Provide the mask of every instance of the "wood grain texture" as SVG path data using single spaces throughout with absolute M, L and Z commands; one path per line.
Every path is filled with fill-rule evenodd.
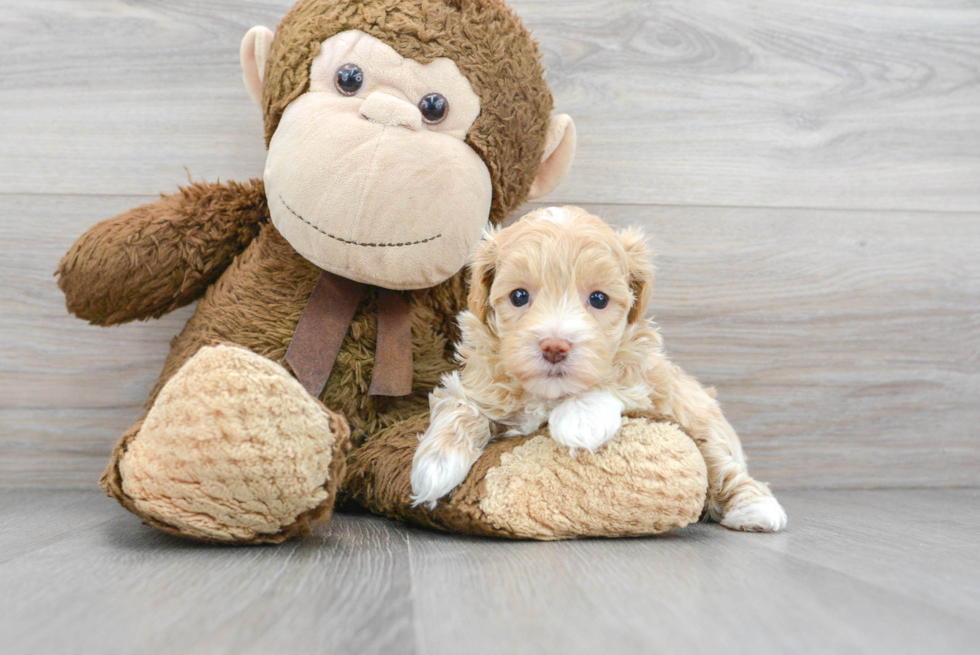
M 138 197 L 0 196 L 0 278 L 4 284 L 0 302 L 0 484 L 25 484 L 85 486 L 96 484 L 114 439 L 136 419 L 160 371 L 171 340 L 191 315 L 192 308 L 181 309 L 159 320 L 104 329 L 68 316 L 53 274 L 58 261 L 70 245 L 89 225 L 152 198 Z
M 715 386 L 728 417 L 742 436 L 755 472 L 781 487 L 955 486 L 980 484 L 980 224 L 980 215 L 932 215 L 913 213 L 830 212 L 785 210 L 603 206 L 593 209 L 612 223 L 644 225 L 660 258 L 652 312 L 662 327 L 670 357 L 706 384 Z
M 781 539 L 764 541 L 763 545 L 815 566 L 825 567 L 916 601 L 922 601 L 956 615 L 975 628 L 980 627 L 980 587 L 973 579 L 980 567 L 980 550 L 977 546 L 980 515 L 976 507 L 980 489 L 952 491 L 940 490 L 890 491 L 857 491 L 788 494 L 789 512 L 797 518 L 792 529 Z
M 552 196 L 555 201 L 976 211 L 980 205 L 980 4 L 955 0 L 912 0 L 900 3 L 865 0 L 693 2 L 686 0 L 514 0 L 513 4 L 540 39 L 558 109 L 576 117 L 580 139 L 579 155 L 569 180 Z M 0 38 L 6 46 L 0 69 L 0 192 L 148 194 L 169 190 L 184 177 L 184 165 L 197 178 L 244 179 L 262 174 L 263 153 L 260 119 L 242 87 L 237 59 L 239 39 L 253 24 L 275 25 L 292 1 L 154 0 L 137 3 L 113 0 L 71 3 L 60 0 L 7 1 L 0 6 Z
M 980 477 L 980 256 L 980 222 L 975 215 L 820 211 L 588 205 L 615 225 L 644 225 L 661 256 L 653 309 L 675 362 L 718 390 L 728 416 L 743 437 L 755 474 L 779 488 L 979 485 Z M 117 436 L 135 419 L 163 363 L 168 344 L 189 316 L 189 307 L 157 321 L 108 329 L 94 327 L 68 316 L 51 272 L 71 241 L 89 225 L 139 202 L 141 197 L 0 196 L 0 215 L 18 218 L 0 223 L 0 279 L 9 280 L 0 301 L 0 479 L 4 484 L 78 486 L 93 485 Z
M 976 508 L 968 509 L 966 521 L 942 521 L 963 504 L 977 500 L 977 491 L 798 492 L 781 495 L 791 521 L 787 532 L 775 535 L 732 534 L 717 525 L 697 525 L 653 539 L 567 542 L 542 544 L 490 542 L 412 531 L 410 541 L 423 653 L 454 653 L 465 643 L 467 653 L 670 653 L 687 652 L 785 653 L 874 653 L 969 652 L 980 631 L 976 585 L 980 552 L 964 545 L 979 537 Z
M 395 524 L 352 515 L 335 522 L 317 538 L 276 547 L 209 547 L 178 540 L 143 526 L 109 499 L 90 493 L 64 495 L 40 492 L 45 502 L 39 504 L 36 493 L 3 492 L 3 530 L 0 539 L 0 578 L 5 592 L 0 600 L 0 639 L 5 653 L 79 652 L 130 653 L 169 652 L 194 653 L 306 653 L 337 652 L 370 653 L 413 653 L 411 586 L 405 529 Z M 67 523 L 57 534 L 50 526 Z M 330 646 L 343 644 L 343 651 L 332 651 Z M 77 518 L 82 501 L 88 505 Z M 23 511 L 22 502 L 34 511 Z
M 776 536 L 735 533 L 704 523 L 654 538 L 546 543 L 497 541 L 434 533 L 373 517 L 339 514 L 313 538 L 276 547 L 209 547 L 183 542 L 147 528 L 107 498 L 88 491 L 0 491 L 0 640 L 5 654 L 52 652 L 148 653 L 415 653 L 422 655 L 449 653 L 757 653 L 973 653 L 980 634 L 980 550 L 980 491 L 971 490 L 804 491 L 781 494 L 790 517 L 789 530 Z

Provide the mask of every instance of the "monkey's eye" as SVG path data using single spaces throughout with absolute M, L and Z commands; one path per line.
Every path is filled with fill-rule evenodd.
M 591 294 L 589 298 L 589 304 L 596 309 L 604 309 L 608 305 L 609 297 L 604 293 L 600 291 L 596 291 Z
M 338 91 L 343 95 L 348 96 L 352 96 L 356 95 L 363 85 L 364 79 L 364 74 L 361 68 L 354 64 L 349 63 L 342 66 L 337 72 L 335 78 L 335 85 Z
M 421 112 L 424 121 L 428 124 L 433 125 L 442 122 L 448 114 L 449 110 L 449 105 L 448 101 L 442 94 L 436 93 L 429 93 L 421 99 L 418 106 Z
M 521 288 L 522 289 L 517 289 L 511 292 L 510 297 L 511 303 L 516 307 L 521 307 L 527 304 L 530 300 L 529 292 L 525 289 Z

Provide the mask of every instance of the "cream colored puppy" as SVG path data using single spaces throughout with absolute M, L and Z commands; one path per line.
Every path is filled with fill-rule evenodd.
M 672 418 L 691 434 L 705 459 L 709 474 L 708 515 L 731 529 L 774 532 L 786 526 L 786 514 L 767 487 L 749 476 L 738 436 L 723 415 L 714 397 L 665 357 L 657 327 L 644 316 L 652 294 L 654 271 L 643 235 L 633 228 L 617 233 L 598 218 L 578 208 L 566 207 L 533 211 L 509 228 L 489 231 L 472 258 L 468 310 L 458 316 L 462 334 L 458 349 L 461 370 L 447 375 L 430 397 L 431 422 L 415 454 L 411 476 L 414 503 L 432 505 L 462 482 L 491 437 L 531 434 L 547 421 L 552 439 L 572 449 L 596 450 L 616 435 L 627 410 L 652 410 Z

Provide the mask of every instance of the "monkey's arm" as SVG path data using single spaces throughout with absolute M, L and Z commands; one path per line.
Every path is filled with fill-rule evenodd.
M 56 274 L 70 312 L 95 324 L 112 325 L 134 320 L 159 317 L 198 298 L 256 235 L 268 215 L 264 186 L 260 179 L 243 184 L 235 183 L 193 184 L 157 201 L 140 206 L 94 226 L 79 238 L 60 262 Z

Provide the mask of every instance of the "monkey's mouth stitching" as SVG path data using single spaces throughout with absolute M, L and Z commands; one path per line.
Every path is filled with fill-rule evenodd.
M 400 247 L 416 245 L 432 241 L 441 237 L 441 233 L 424 239 L 410 242 L 388 243 L 377 243 L 361 242 L 345 239 L 325 231 L 300 215 L 289 206 L 280 193 L 279 199 L 286 209 L 297 218 L 326 236 L 330 238 L 346 244 L 370 247 Z

